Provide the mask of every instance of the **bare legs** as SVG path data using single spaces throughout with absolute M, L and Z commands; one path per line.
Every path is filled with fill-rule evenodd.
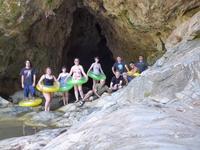
M 90 97 L 91 96 L 93 95 L 93 91 L 91 90 L 89 91 L 88 92 L 85 96 L 82 101 L 87 101 Z
M 50 104 L 52 100 L 52 93 L 43 93 L 45 100 L 45 111 L 50 111 Z
M 93 84 L 92 88 L 94 89 L 96 84 L 97 84 L 98 81 L 94 80 L 93 79 Z
M 76 100 L 77 103 L 79 100 L 79 93 L 80 95 L 83 100 L 84 96 L 82 88 L 82 85 L 75 85 L 74 88 L 74 92 Z
M 68 92 L 64 92 L 63 95 L 63 104 L 66 105 L 68 104 Z

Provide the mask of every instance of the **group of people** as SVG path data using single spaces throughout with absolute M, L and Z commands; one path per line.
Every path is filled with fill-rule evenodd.
M 83 92 L 81 84 L 74 85 L 74 93 L 76 100 L 75 102 L 80 102 L 80 106 L 81 106 L 87 101 L 91 101 L 100 97 L 104 92 L 111 93 L 116 91 L 127 85 L 134 77 L 135 73 L 140 73 L 147 69 L 147 64 L 143 61 L 143 56 L 139 56 L 139 59 L 137 63 L 130 62 L 128 66 L 122 61 L 121 57 L 118 56 L 115 63 L 112 68 L 112 71 L 114 75 L 111 80 L 109 88 L 105 83 L 105 79 L 97 80 L 93 79 L 93 83 L 92 90 L 88 91 L 85 95 Z M 73 80 L 79 80 L 83 78 L 83 77 L 87 79 L 88 79 L 88 74 L 91 70 L 95 75 L 103 74 L 105 75 L 102 68 L 98 57 L 94 57 L 94 62 L 89 69 L 87 73 L 86 74 L 78 58 L 74 58 L 74 64 L 71 68 L 69 74 L 67 71 L 66 67 L 62 67 L 62 71 L 57 78 L 52 74 L 52 71 L 50 67 L 45 68 L 45 74 L 42 75 L 39 80 L 37 84 L 42 88 L 44 86 L 52 86 L 56 83 L 58 83 L 61 87 L 66 85 L 66 83 L 69 77 L 73 77 Z M 31 63 L 28 59 L 27 61 L 26 59 L 25 66 L 21 71 L 20 73 L 21 77 L 21 85 L 24 90 L 24 95 L 27 100 L 29 98 L 29 92 L 34 99 L 35 96 L 36 76 L 36 72 L 34 68 L 32 68 Z M 50 109 L 50 104 L 52 100 L 53 94 L 52 92 L 43 92 L 43 95 L 45 99 L 45 111 L 49 111 Z M 68 92 L 66 91 L 67 92 L 63 92 L 63 101 L 64 105 L 68 104 Z M 80 94 L 81 99 L 80 101 L 79 96 Z

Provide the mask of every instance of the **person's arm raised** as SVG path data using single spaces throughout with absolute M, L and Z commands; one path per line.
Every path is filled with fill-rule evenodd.
M 128 66 L 125 64 L 125 67 L 128 73 L 129 69 Z

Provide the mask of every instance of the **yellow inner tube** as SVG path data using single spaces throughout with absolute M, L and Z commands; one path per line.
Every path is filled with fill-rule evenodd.
M 37 99 L 23 100 L 19 102 L 19 106 L 26 107 L 34 107 L 40 105 L 42 103 L 42 99 L 40 98 L 35 98 Z
M 38 85 L 36 86 L 37 90 L 41 91 L 42 92 L 48 92 L 46 93 L 57 92 L 58 91 L 60 86 L 59 87 L 59 83 L 56 82 L 55 81 L 53 86 L 46 86 L 42 84 L 41 86 Z
M 136 77 L 140 76 L 140 73 L 136 73 L 138 72 L 134 73 L 130 71 L 126 73 L 128 74 L 128 76 Z

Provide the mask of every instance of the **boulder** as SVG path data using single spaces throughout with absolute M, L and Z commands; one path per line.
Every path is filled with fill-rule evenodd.
M 10 103 L 10 102 L 1 97 L 0 98 L 0 108 L 5 107 L 7 107 Z

